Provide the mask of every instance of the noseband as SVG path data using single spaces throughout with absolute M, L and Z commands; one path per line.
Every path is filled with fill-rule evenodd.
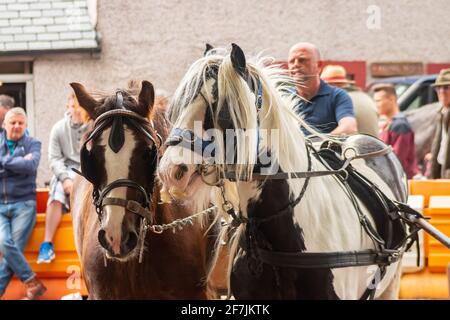
M 165 143 L 166 146 L 176 146 L 178 145 L 202 156 L 207 148 L 214 143 L 214 137 L 207 139 L 203 139 L 197 135 L 194 131 L 186 128 L 185 129 L 179 128 L 173 128 L 170 134 Z M 263 103 L 263 94 L 261 82 L 257 78 L 254 82 L 248 74 L 246 77 L 246 82 L 251 90 L 255 95 L 255 106 L 258 112 L 261 108 Z M 207 106 L 211 107 L 212 103 L 208 101 L 202 92 L 200 90 L 199 94 L 203 99 Z M 259 129 L 258 127 L 258 147 L 259 145 Z M 212 156 L 214 156 L 214 152 L 212 152 Z

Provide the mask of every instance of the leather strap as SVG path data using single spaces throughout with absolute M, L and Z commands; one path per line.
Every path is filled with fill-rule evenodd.
M 144 203 L 145 205 L 149 205 L 150 200 L 146 191 L 142 186 L 131 180 L 127 179 L 117 179 L 108 185 L 102 190 L 101 191 L 99 198 L 99 204 L 103 203 L 103 200 L 106 199 L 106 195 L 112 190 L 121 187 L 126 187 L 133 188 L 141 193 L 144 197 Z
M 127 200 L 120 198 L 116 198 L 108 197 L 103 199 L 102 206 L 110 205 L 119 206 L 123 207 L 131 212 L 140 216 L 143 218 L 147 219 L 147 221 L 151 221 L 152 220 L 152 216 L 150 211 L 142 206 L 139 202 L 132 200 Z
M 122 109 L 114 109 L 104 113 L 97 118 L 96 119 L 94 123 L 94 126 L 96 126 L 101 122 L 106 119 L 111 117 L 122 116 L 133 119 L 137 120 L 142 123 L 148 123 L 148 119 L 145 118 L 130 110 Z
M 401 257 L 397 250 L 386 250 L 379 252 L 372 250 L 351 251 L 333 252 L 280 252 L 257 248 L 261 260 L 268 264 L 280 267 L 301 268 L 338 268 L 375 265 L 389 265 L 395 262 Z
M 307 178 L 324 176 L 331 175 L 335 175 L 340 173 L 344 173 L 345 167 L 340 168 L 342 169 L 336 170 L 313 171 L 305 172 L 280 172 L 273 174 L 252 173 L 252 180 L 280 180 L 300 178 Z M 232 181 L 236 180 L 236 172 L 229 170 L 228 171 L 219 173 L 222 179 L 227 179 Z M 249 181 L 248 177 L 242 176 L 238 178 L 241 181 Z

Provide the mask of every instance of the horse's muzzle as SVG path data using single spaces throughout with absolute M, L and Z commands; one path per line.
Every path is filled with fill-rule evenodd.
M 98 233 L 98 239 L 100 244 L 104 249 L 108 251 L 109 255 L 116 258 L 124 258 L 129 254 L 136 248 L 138 241 L 138 235 L 134 232 L 129 232 L 123 233 L 123 236 L 121 240 L 120 247 L 120 251 L 116 252 L 112 247 L 110 243 L 107 239 L 105 230 L 101 229 Z

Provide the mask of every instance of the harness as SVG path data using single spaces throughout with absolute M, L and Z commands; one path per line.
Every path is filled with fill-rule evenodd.
M 240 246 L 249 253 L 249 269 L 257 274 L 261 274 L 263 263 L 273 266 L 276 276 L 278 288 L 280 287 L 279 267 L 300 268 L 338 268 L 377 265 L 379 269 L 379 278 L 376 274 L 360 299 L 374 299 L 377 281 L 381 281 L 386 273 L 386 267 L 400 259 L 405 251 L 409 249 L 416 240 L 419 229 L 412 221 L 413 219 L 405 217 L 404 212 L 418 219 L 423 219 L 422 215 L 403 204 L 391 200 L 376 186 L 363 176 L 355 171 L 350 164 L 351 160 L 388 155 L 392 150 L 391 146 L 369 154 L 359 154 L 352 148 L 345 149 L 343 153 L 345 160 L 340 168 L 333 169 L 324 164 L 329 170 L 317 171 L 312 171 L 311 152 L 320 162 L 324 163 L 319 154 L 310 141 L 306 139 L 306 151 L 308 159 L 308 168 L 306 172 L 280 172 L 269 175 L 258 172 L 252 172 L 252 180 L 268 180 L 305 179 L 302 189 L 299 195 L 285 207 L 272 216 L 265 218 L 254 217 L 250 218 L 243 217 L 240 211 L 236 213 L 232 204 L 226 199 L 223 178 L 232 181 L 249 181 L 249 176 L 237 176 L 236 172 L 230 169 L 224 170 L 213 164 L 204 164 L 198 165 L 197 169 L 204 182 L 210 185 L 220 187 L 223 200 L 223 208 L 232 218 L 232 227 L 236 227 L 241 224 L 246 224 L 246 234 L 241 239 Z M 281 217 L 289 213 L 299 204 L 305 193 L 311 177 L 336 176 L 350 198 L 358 214 L 358 218 L 365 231 L 375 244 L 377 249 L 339 252 L 281 252 L 263 248 L 257 243 L 260 238 L 259 225 Z M 410 233 L 395 248 L 391 248 L 389 241 L 382 239 L 377 231 L 362 212 L 352 191 L 347 182 L 349 173 L 353 174 L 373 192 L 385 209 L 387 216 L 391 219 L 396 220 L 400 218 L 410 227 Z M 166 141 L 166 145 L 171 146 L 179 145 L 197 153 L 202 152 L 215 141 L 202 139 L 189 129 L 174 128 Z M 261 84 L 257 81 L 256 99 L 255 106 L 258 112 L 262 105 L 262 95 Z M 206 177 L 216 174 L 216 183 L 207 182 Z M 259 116 L 258 119 L 258 145 L 257 152 L 259 152 Z M 211 104 L 203 97 L 206 103 Z

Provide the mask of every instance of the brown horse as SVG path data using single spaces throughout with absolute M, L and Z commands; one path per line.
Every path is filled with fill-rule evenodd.
M 81 84 L 71 83 L 80 104 L 95 122 L 81 150 L 81 176 L 75 178 L 71 202 L 76 246 L 81 261 L 83 273 L 90 299 L 205 299 L 213 296 L 205 280 L 208 270 L 209 253 L 214 241 L 217 229 L 210 214 L 205 214 L 202 221 L 192 220 L 192 225 L 187 225 L 181 230 L 161 232 L 154 226 L 168 224 L 177 219 L 183 219 L 193 213 L 192 208 L 175 204 L 159 204 L 160 185 L 155 175 L 158 160 L 162 152 L 162 143 L 168 133 L 168 124 L 163 113 L 153 109 L 154 91 L 152 84 L 144 80 L 137 99 L 133 96 L 137 90 L 118 90 L 114 95 L 95 100 Z

